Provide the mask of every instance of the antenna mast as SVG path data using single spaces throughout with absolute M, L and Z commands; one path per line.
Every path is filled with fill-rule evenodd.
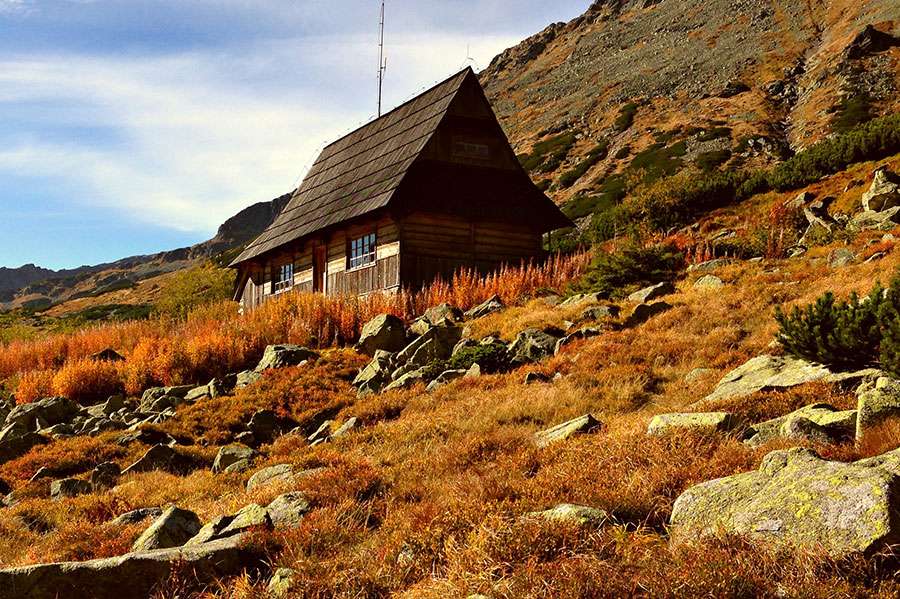
M 384 36 L 385 14 L 385 1 L 382 0 L 381 4 L 380 19 L 379 61 L 378 76 L 378 117 L 381 117 L 382 113 L 382 100 L 384 76 L 386 69 L 386 60 L 384 57 Z

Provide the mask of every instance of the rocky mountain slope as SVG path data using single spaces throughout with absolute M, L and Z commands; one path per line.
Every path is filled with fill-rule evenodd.
M 879 1 L 763 0 L 596 0 L 583 15 L 568 23 L 556 23 L 498 56 L 480 76 L 503 124 L 531 172 L 575 218 L 604 208 L 621 198 L 622 179 L 644 175 L 655 177 L 693 166 L 702 170 L 747 168 L 777 161 L 821 139 L 872 117 L 900 109 L 900 3 Z
M 119 290 L 132 288 L 140 282 L 160 275 L 182 269 L 240 247 L 262 232 L 282 210 L 290 198 L 290 193 L 273 200 L 252 205 L 225 221 L 212 239 L 195 245 L 150 255 L 134 256 L 103 264 L 56 271 L 28 265 L 17 268 L 0 268 L 0 308 L 29 307 L 41 308 L 54 304 L 80 298 L 98 296 Z

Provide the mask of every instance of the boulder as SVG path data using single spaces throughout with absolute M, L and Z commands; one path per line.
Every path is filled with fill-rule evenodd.
M 104 462 L 95 467 L 91 472 L 90 477 L 90 484 L 94 490 L 98 490 L 115 486 L 121 474 L 121 469 L 115 462 Z
M 675 502 L 671 517 L 674 535 L 694 537 L 724 532 L 756 539 L 774 541 L 811 550 L 823 549 L 835 559 L 855 554 L 868 554 L 900 541 L 900 521 L 896 516 L 895 500 L 900 492 L 900 450 L 852 463 L 826 461 L 807 449 L 795 448 L 769 453 L 764 459 L 759 470 L 706 482 L 690 487 Z
M 248 431 L 252 433 L 255 439 L 261 442 L 269 442 L 275 438 L 278 426 L 278 418 L 274 411 L 270 410 L 259 410 L 253 414 L 247 425 Z
M 411 388 L 418 384 L 426 382 L 425 375 L 426 373 L 425 368 L 419 368 L 413 371 L 405 373 L 383 389 L 384 392 Z
M 201 528 L 201 524 L 197 515 L 191 511 L 172 506 L 164 511 L 138 538 L 132 546 L 132 551 L 145 551 L 169 548 L 182 546 L 199 532 Z
M 709 273 L 728 265 L 730 261 L 728 259 L 720 258 L 710 260 L 697 264 L 693 264 L 687 267 L 686 271 L 689 273 L 693 273 L 697 272 L 702 273 Z
M 443 371 L 437 378 L 436 378 L 427 385 L 426 392 L 432 392 L 441 387 L 446 385 L 455 380 L 464 377 L 468 370 L 452 369 Z
M 271 523 L 276 529 L 293 528 L 298 526 L 303 517 L 311 510 L 311 505 L 302 493 L 298 492 L 291 492 L 281 495 L 276 498 L 267 506 L 266 510 Z
M 848 224 L 848 228 L 852 231 L 875 230 L 889 231 L 895 228 L 900 222 L 900 206 L 896 206 L 879 212 L 873 211 L 864 211 L 853 216 Z
M 755 424 L 747 429 L 745 436 L 747 444 L 756 446 L 777 438 L 806 438 L 814 441 L 832 443 L 852 438 L 856 424 L 857 410 L 841 411 L 827 404 L 818 403 L 806 406 L 788 414 L 760 423 Z
M 254 503 L 244 507 L 236 514 L 228 525 L 223 528 L 219 534 L 220 538 L 244 532 L 254 528 L 264 528 L 268 529 L 272 527 L 271 519 L 266 508 Z
M 464 316 L 463 312 L 458 308 L 447 303 L 443 303 L 427 309 L 421 317 L 430 324 L 435 325 L 444 320 L 454 323 L 457 323 L 463 320 Z
M 241 372 L 236 375 L 235 389 L 242 389 L 256 383 L 262 376 L 260 373 L 250 370 Z
M 134 442 L 140 442 L 149 445 L 174 445 L 176 440 L 167 433 L 153 429 L 140 428 L 135 430 L 132 430 L 117 437 L 116 443 L 120 445 L 127 445 Z
M 551 378 L 547 375 L 542 373 L 536 372 L 529 372 L 524 376 L 523 383 L 526 385 L 537 384 L 541 384 L 550 382 Z
M 371 361 L 361 370 L 355 378 L 352 383 L 362 394 L 382 391 L 381 390 L 391 382 L 391 371 L 390 367 L 392 354 L 384 351 L 378 350 Z
M 208 385 L 199 386 L 194 388 L 187 393 L 184 398 L 184 401 L 189 404 L 202 400 L 212 398 L 212 394 L 209 383 Z
M 477 319 L 502 310 L 505 307 L 503 302 L 498 295 L 491 296 L 491 298 L 467 311 L 466 311 L 464 315 L 466 319 Z
M 697 289 L 721 289 L 725 284 L 719 277 L 708 274 L 701 277 L 694 282 L 693 287 Z
M 330 439 L 334 439 L 339 438 L 345 436 L 355 429 L 359 427 L 359 420 L 355 417 L 350 417 L 334 432 L 330 435 Z
M 67 422 L 77 415 L 81 409 L 78 404 L 64 397 L 53 397 L 18 405 L 6 416 L 6 425 L 19 424 L 29 430 L 34 431 L 54 425 Z
M 543 448 L 576 435 L 593 433 L 597 431 L 602 427 L 602 423 L 590 414 L 587 414 L 537 433 L 533 437 L 533 441 L 539 448 Z
M 273 466 L 267 467 L 260 470 L 253 474 L 247 482 L 246 487 L 248 492 L 267 484 L 280 481 L 289 481 L 294 479 L 294 469 L 292 465 L 288 464 L 280 464 Z
M 507 350 L 507 354 L 510 362 L 513 366 L 529 363 L 536 362 L 553 355 L 558 341 L 560 337 L 552 335 L 547 332 L 534 329 L 526 329 L 518 334 L 516 338 Z
M 226 467 L 222 472 L 227 474 L 247 472 L 252 466 L 252 459 L 241 459 Z
M 858 383 L 867 378 L 878 376 L 879 370 L 869 369 L 847 373 L 833 373 L 827 367 L 790 356 L 761 355 L 754 358 L 725 375 L 720 381 L 712 393 L 705 397 L 702 403 L 747 396 L 760 391 L 784 389 L 811 382 L 819 382 L 850 385 Z
M 656 415 L 650 421 L 647 432 L 648 435 L 664 435 L 675 432 L 689 432 L 706 434 L 730 431 L 736 425 L 736 421 L 730 413 L 724 412 L 711 412 L 709 413 L 676 413 Z
M 57 480 L 52 482 L 50 488 L 50 494 L 52 499 L 56 500 L 91 493 L 93 489 L 89 481 L 71 478 Z
M 225 577 L 237 575 L 243 571 L 255 569 L 260 557 L 256 551 L 239 537 L 234 537 L 197 546 L 131 553 L 125 555 L 82 562 L 40 564 L 0 570 L 0 587 L 2 596 L 19 599 L 56 599 L 66 597 L 81 597 L 95 599 L 144 599 L 154 595 L 155 588 L 176 572 L 189 571 L 198 584 L 212 583 Z
M 27 430 L 25 426 L 19 422 L 14 422 L 0 430 L 0 463 L 4 463 L 8 461 L 22 456 L 35 446 L 47 443 L 47 439 L 42 436 Z
M 163 513 L 163 509 L 159 507 L 150 507 L 146 508 L 140 508 L 121 514 L 108 523 L 112 526 L 123 526 L 137 523 L 148 518 L 157 518 Z
M 400 351 L 406 344 L 406 333 L 403 321 L 396 316 L 389 314 L 381 314 L 371 320 L 363 326 L 357 348 L 362 353 L 373 355 L 379 350 L 390 352 Z
M 559 354 L 562 349 L 573 342 L 595 337 L 599 336 L 602 332 L 599 328 L 587 327 L 576 331 L 558 340 L 554 348 L 554 355 Z
M 839 268 L 853 264 L 856 260 L 856 254 L 848 248 L 837 248 L 830 252 L 828 260 L 830 268 Z
M 627 319 L 625 323 L 626 328 L 636 326 L 645 322 L 653 317 L 669 310 L 674 306 L 666 302 L 660 301 L 649 304 L 647 303 L 642 303 L 636 306 L 631 314 Z
M 127 407 L 125 400 L 121 395 L 116 395 L 108 398 L 106 402 L 88 408 L 84 411 L 91 416 L 96 417 L 109 417 Z
M 602 302 L 604 299 L 603 295 L 599 293 L 588 293 L 586 294 L 577 294 L 569 297 L 557 304 L 557 308 L 565 308 L 581 306 L 585 306 L 589 304 Z
M 223 531 L 234 521 L 235 516 L 229 515 L 224 516 L 220 516 L 203 525 L 197 534 L 187 541 L 184 546 L 187 547 L 200 545 L 232 535 L 222 535 Z
M 124 470 L 122 474 L 125 475 L 137 472 L 143 472 L 155 470 L 161 470 L 173 473 L 181 473 L 188 469 L 191 461 L 185 456 L 183 456 L 174 449 L 166 445 L 155 445 L 149 449 L 143 456 Z
M 627 299 L 631 302 L 636 303 L 644 303 L 675 293 L 675 289 L 671 282 L 663 282 L 644 288 L 629 295 Z
M 231 444 L 220 448 L 213 463 L 212 470 L 215 474 L 222 472 L 231 465 L 242 460 L 251 460 L 256 457 L 257 452 L 251 448 L 247 446 L 239 444 Z
M 585 527 L 598 528 L 609 522 L 610 518 L 607 512 L 601 509 L 586 506 L 570 504 L 561 504 L 544 511 L 526 513 L 526 517 L 531 518 L 539 518 L 551 523 L 568 524 L 573 524 L 580 527 Z
M 855 436 L 857 440 L 862 439 L 868 431 L 889 419 L 900 417 L 900 381 L 885 377 L 879 377 L 876 382 L 874 388 L 859 393 L 857 406 L 858 416 L 856 422 Z
M 616 306 L 610 305 L 604 305 L 600 306 L 594 306 L 586 308 L 581 312 L 578 318 L 579 321 L 596 321 L 610 319 L 614 319 L 618 317 L 620 313 L 620 309 Z
M 270 369 L 276 369 L 298 365 L 302 362 L 314 359 L 318 357 L 317 353 L 307 348 L 296 345 L 282 344 L 284 345 L 271 345 L 267 346 L 261 359 L 255 370 L 258 374 Z
M 885 167 L 875 170 L 873 181 L 869 189 L 863 193 L 861 200 L 864 211 L 880 212 L 900 205 L 900 178 Z
M 141 398 L 141 405 L 148 405 L 155 400 L 165 396 L 175 397 L 183 400 L 187 393 L 195 387 L 194 385 L 182 385 L 180 386 L 158 387 L 146 389 Z
M 462 336 L 462 329 L 447 321 L 446 326 L 437 325 L 430 327 L 426 332 L 402 349 L 396 356 L 396 363 L 406 365 L 410 367 L 420 367 L 428 365 L 435 361 L 445 360 L 451 357 L 454 348 Z

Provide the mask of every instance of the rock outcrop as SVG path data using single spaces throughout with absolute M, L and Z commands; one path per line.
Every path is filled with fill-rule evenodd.
M 820 548 L 836 558 L 854 554 L 868 554 L 900 541 L 900 521 L 897 517 L 897 498 L 900 491 L 900 450 L 852 463 L 830 462 L 805 448 L 771 452 L 765 457 L 759 470 L 702 483 L 689 488 L 675 501 L 671 518 L 675 536 L 701 536 L 723 532 L 815 550 Z
M 647 435 L 663 435 L 675 432 L 710 433 L 724 432 L 732 429 L 736 424 L 736 419 L 728 412 L 712 412 L 710 413 L 676 413 L 656 415 L 651 420 L 648 427 Z
M 576 435 L 593 433 L 601 429 L 602 423 L 591 414 L 587 414 L 534 434 L 533 441 L 537 447 L 543 448 L 564 440 Z

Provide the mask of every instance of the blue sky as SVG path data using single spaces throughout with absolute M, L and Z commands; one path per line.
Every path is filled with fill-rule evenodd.
M 378 0 L 0 0 L 0 266 L 18 266 L 29 262 L 52 268 L 72 267 L 188 245 L 209 238 L 221 222 L 247 205 L 279 196 L 297 185 L 321 146 L 374 117 Z M 386 106 L 392 107 L 465 65 L 466 46 L 482 69 L 494 55 L 554 21 L 569 20 L 586 10 L 590 0 L 388 0 Z

